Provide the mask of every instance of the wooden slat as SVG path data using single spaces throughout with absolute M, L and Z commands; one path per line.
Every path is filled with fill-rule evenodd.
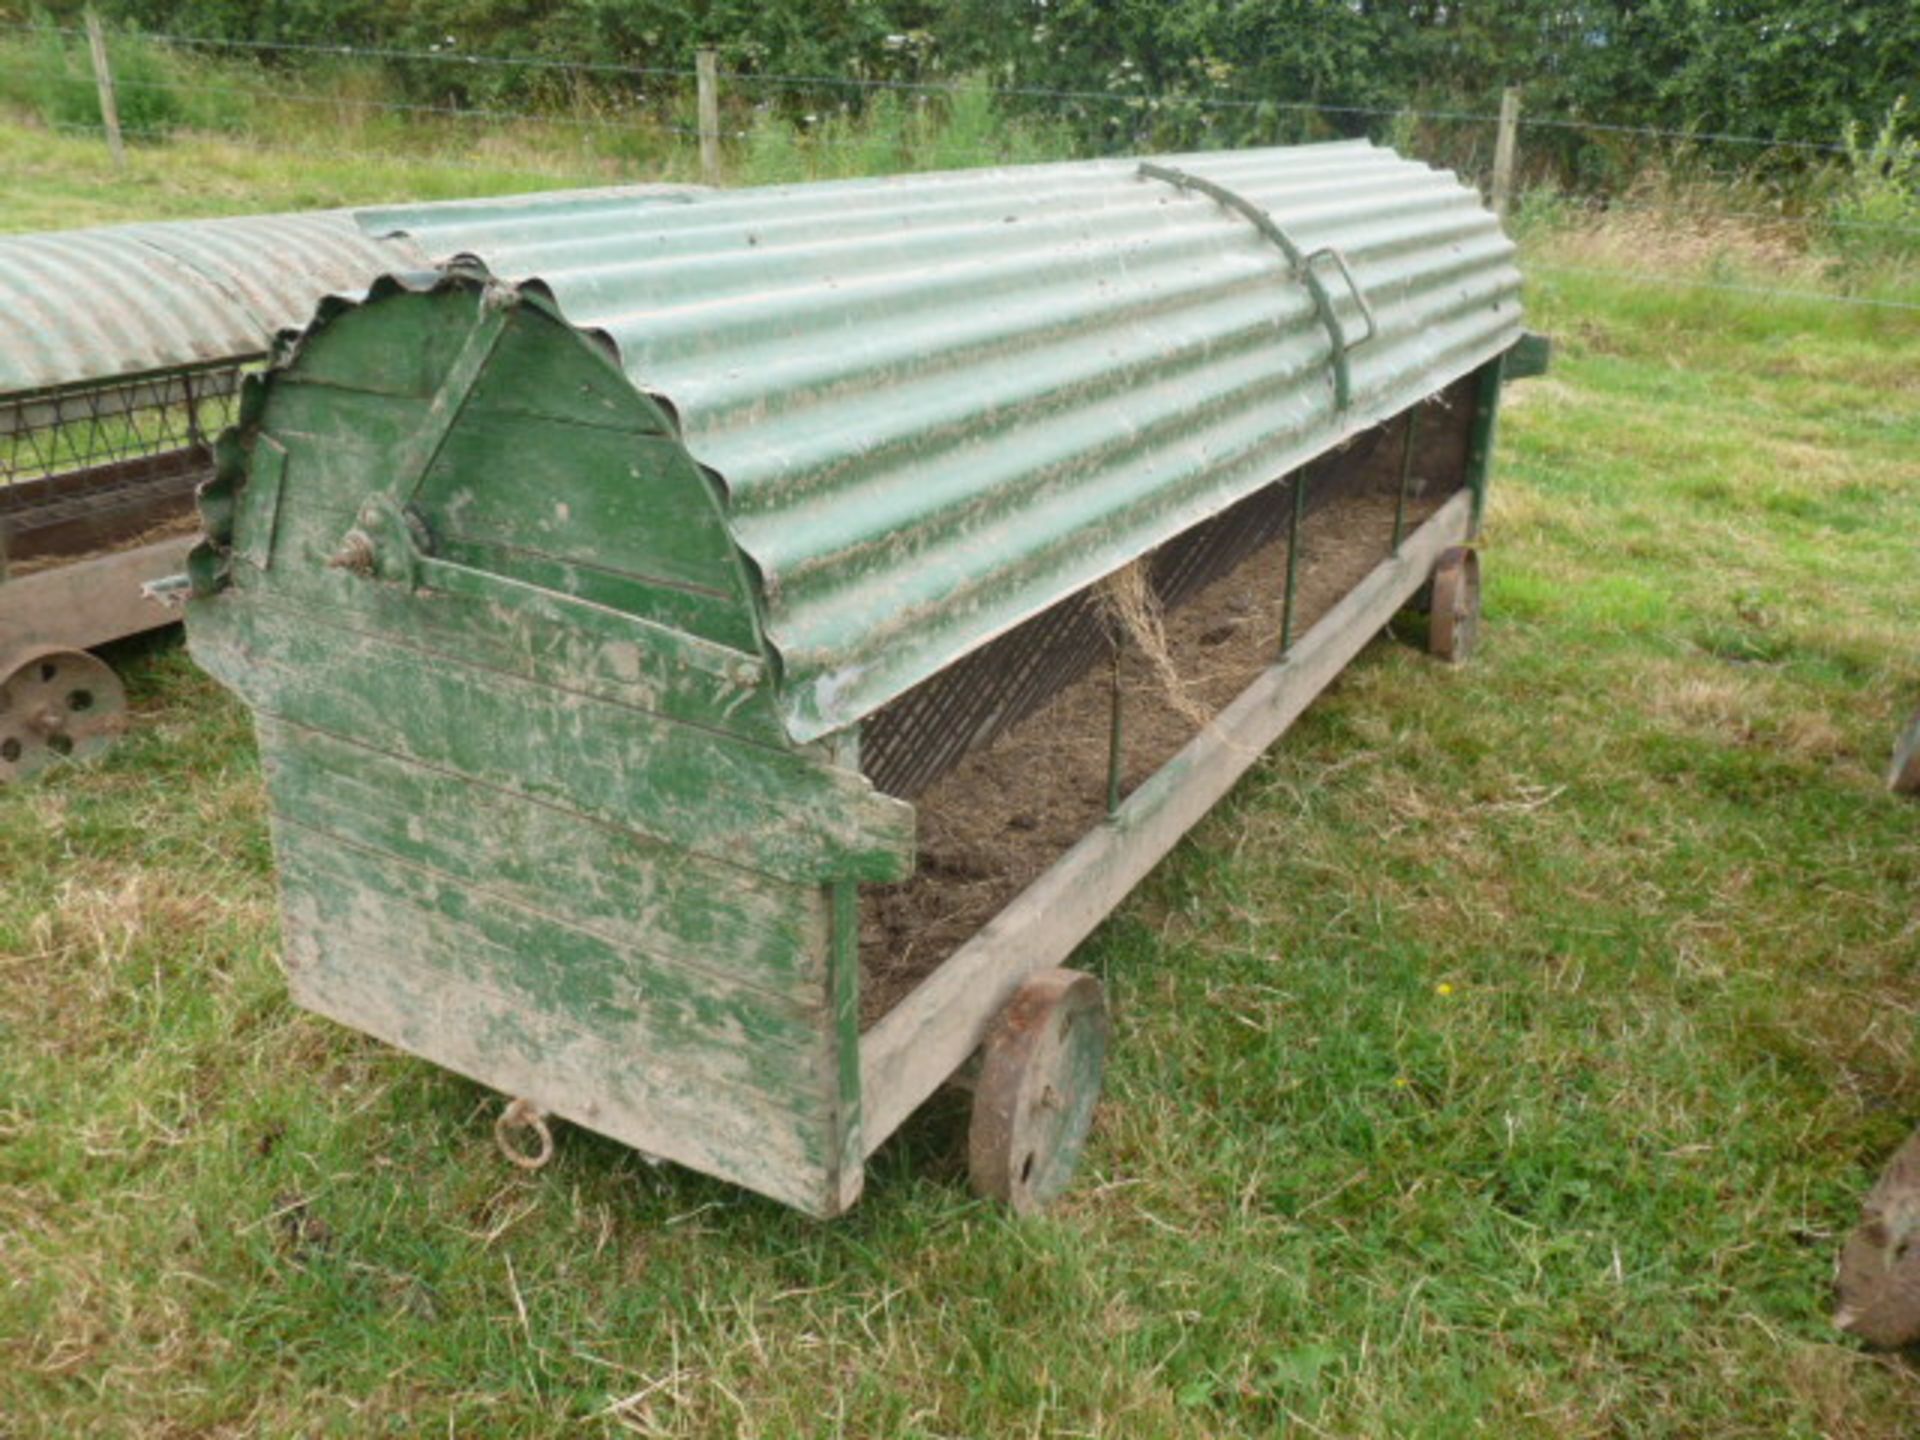
M 743 596 L 735 594 L 738 561 L 698 472 L 676 445 L 657 436 L 556 423 L 560 438 L 536 436 L 534 422 L 521 417 L 522 435 L 470 411 L 452 436 L 417 503 L 445 557 L 634 613 L 738 649 L 758 647 Z M 289 454 L 276 551 L 282 556 L 271 586 L 296 573 L 322 568 L 385 473 L 389 452 L 403 442 L 421 407 L 417 400 L 284 383 L 275 390 L 268 432 Z M 487 429 L 486 444 L 470 443 L 468 430 Z M 467 468 L 456 477 L 445 469 L 458 458 Z M 544 532 L 535 521 L 543 512 L 550 525 Z M 564 464 L 578 451 L 578 469 Z
M 465 316 L 475 328 L 438 377 L 433 401 L 310 383 L 307 371 L 338 338 L 312 348 L 276 386 L 264 427 L 289 447 L 291 520 L 295 528 L 358 509 L 370 493 L 396 484 L 396 472 L 432 456 L 420 483 L 403 482 L 400 497 L 414 502 L 447 557 L 618 606 L 743 649 L 756 645 L 746 581 L 710 484 L 677 441 L 661 433 L 665 417 L 577 334 L 527 306 L 491 313 L 460 295 L 444 294 L 427 303 L 407 302 L 377 312 L 390 331 L 405 309 L 415 313 L 393 349 L 417 348 L 416 328 Z M 339 547 L 338 531 L 320 541 L 323 555 Z M 487 336 L 504 323 L 487 365 Z
M 421 590 L 370 580 L 321 565 L 281 564 L 269 583 L 244 575 L 236 585 L 250 604 L 331 614 L 351 628 L 408 637 L 425 647 L 537 681 L 784 748 L 788 743 L 772 701 L 770 675 L 763 659 L 630 614 L 517 580 L 428 559 L 421 564 Z M 276 550 L 283 557 L 300 539 L 282 534 Z
M 362 746 L 262 717 L 263 758 L 276 813 L 346 843 L 395 856 L 530 909 L 564 905 L 569 923 L 616 943 L 633 943 L 661 965 L 678 967 L 799 1003 L 821 1004 L 825 989 L 826 904 L 820 887 L 780 882 L 749 870 L 661 845 L 623 828 L 367 750 Z
M 693 1095 L 704 1089 L 765 1095 L 786 1109 L 819 1110 L 826 1021 L 824 1002 L 808 1009 L 660 963 L 639 945 L 619 945 L 571 926 L 562 914 L 525 908 L 377 852 L 354 849 L 310 830 L 292 828 L 282 817 L 278 861 L 289 916 L 313 917 L 322 947 L 332 950 L 354 935 L 355 963 L 377 968 L 400 959 L 433 968 L 452 981 L 513 995 L 524 1009 L 557 1017 L 626 1055 L 629 1066 L 659 1089 L 685 1082 Z M 293 906 L 294 895 L 306 897 L 308 909 Z
M 1466 539 L 1473 501 L 1465 492 L 1456 495 L 1404 542 L 1400 554 L 1377 567 L 1298 641 L 1287 659 L 1269 669 L 1216 718 L 1214 722 L 1134 792 L 1107 823 L 1085 837 L 873 1027 L 862 1039 L 863 1142 L 870 1154 L 969 1057 L 1017 986 L 1038 970 L 1062 962 L 1259 758 L 1424 583 L 1441 551 Z
M 394 755 L 641 832 L 666 843 L 792 880 L 897 879 L 911 868 L 912 807 L 876 793 L 862 777 L 813 760 L 488 669 L 391 639 L 355 632 L 323 615 L 283 612 L 234 596 L 218 596 L 191 607 L 190 641 L 196 660 L 258 710 Z
M 658 1067 L 619 1034 L 596 1034 L 531 1002 L 526 995 L 425 964 L 407 942 L 419 937 L 391 927 L 385 907 L 325 906 L 303 883 L 287 888 L 285 961 L 293 996 L 299 1004 L 499 1091 L 655 1156 L 724 1178 L 816 1215 L 834 1210 L 823 1159 L 829 1141 L 824 1116 L 756 1097 L 752 1092 L 706 1083 L 702 1068 L 683 1059 Z
M 140 593 L 144 583 L 182 572 L 195 536 L 181 536 L 0 581 L 0 674 L 11 668 L 6 657 L 25 649 L 53 645 L 82 650 L 175 622 L 179 615 Z
M 828 1033 L 831 1068 L 827 1090 L 827 1112 L 832 1118 L 828 1192 L 835 1214 L 849 1208 L 859 1199 L 865 1180 L 862 1132 L 860 1017 L 859 906 L 857 885 L 841 882 L 829 888 L 829 996 L 832 1009 Z
M 472 543 L 620 570 L 671 585 L 715 587 L 717 555 L 724 556 L 715 503 L 676 440 L 519 414 L 474 412 L 454 431 L 414 502 L 436 521 L 436 535 L 451 543 Z

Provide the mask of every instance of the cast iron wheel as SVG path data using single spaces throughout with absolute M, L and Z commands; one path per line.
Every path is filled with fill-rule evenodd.
M 1477 552 L 1470 547 L 1453 547 L 1444 552 L 1436 563 L 1431 583 L 1431 606 L 1429 622 L 1428 648 L 1431 654 L 1448 663 L 1461 664 L 1470 657 L 1477 640 L 1480 614 L 1480 574 Z
M 62 759 L 85 759 L 103 752 L 126 727 L 126 704 L 123 686 L 110 667 L 88 652 L 44 647 L 10 657 L 11 669 L 0 675 L 0 783 L 24 780 Z
M 1893 760 L 1888 779 L 1889 788 L 1895 793 L 1906 795 L 1920 795 L 1920 713 L 1916 713 L 1896 743 Z
M 985 1043 L 973 1101 L 969 1141 L 970 1178 L 974 1191 L 1023 1215 L 1040 1212 L 1066 1189 L 1078 1164 L 1097 1101 L 1109 1032 L 1102 985 L 1092 975 L 1057 967 L 1033 976 L 1014 994 Z

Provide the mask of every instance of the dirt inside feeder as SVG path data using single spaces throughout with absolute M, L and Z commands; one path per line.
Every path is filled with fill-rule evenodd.
M 151 524 L 124 538 L 83 549 L 46 554 L 34 554 L 6 562 L 6 573 L 10 578 L 19 579 L 42 571 L 56 569 L 109 555 L 136 549 L 165 540 L 195 535 L 200 531 L 200 520 L 197 512 L 188 511 Z M 4 545 L 0 543 L 0 553 L 4 553 Z
M 872 1024 L 1103 819 L 1107 811 L 1108 747 L 1115 666 L 1103 660 L 1019 725 L 972 753 L 917 797 L 919 862 L 914 877 L 898 885 L 869 887 L 861 892 L 862 1024 Z M 1286 541 L 1270 543 L 1163 617 L 1174 678 L 1132 642 L 1123 647 L 1118 665 L 1122 726 L 1122 791 L 1129 794 L 1199 732 L 1199 720 L 1224 708 L 1279 656 L 1285 593 Z M 1344 496 L 1309 515 L 1302 533 L 1293 629 L 1297 639 L 1390 553 L 1396 497 L 1375 492 Z M 1441 506 L 1444 494 L 1410 499 L 1405 521 L 1409 532 Z

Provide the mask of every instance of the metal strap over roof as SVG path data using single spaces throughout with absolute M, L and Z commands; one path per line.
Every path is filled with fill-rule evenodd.
M 1307 255 L 1267 211 L 1225 186 L 1172 166 L 1141 162 L 1139 172 L 1143 177 L 1160 180 L 1204 195 L 1246 217 L 1254 226 L 1277 246 L 1288 259 L 1293 275 L 1307 286 L 1332 343 L 1337 407 L 1344 412 L 1351 400 L 1351 370 L 1347 352 L 1375 337 L 1378 329 L 1373 311 L 1342 253 L 1331 244 Z M 1360 340 L 1350 341 L 1337 315 L 1332 298 L 1312 266 L 1323 257 L 1336 263 L 1369 329 Z

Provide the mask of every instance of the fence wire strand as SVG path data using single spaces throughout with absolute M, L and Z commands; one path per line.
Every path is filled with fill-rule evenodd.
M 995 97 L 1098 103 L 1137 108 L 1272 111 L 1497 125 L 1497 113 L 1358 105 L 1235 95 L 1139 94 L 955 81 L 917 81 L 878 77 L 802 75 L 730 70 L 718 73 L 720 80 L 737 85 L 783 88 L 819 88 L 937 94 L 984 93 Z M 494 56 L 454 50 L 411 50 L 369 45 L 247 40 L 140 31 L 141 40 L 166 46 L 464 66 L 485 66 L 649 78 L 694 79 L 697 73 L 689 68 L 633 65 L 621 62 L 573 61 L 534 56 Z M 1850 153 L 1845 144 L 1736 133 L 1622 124 L 1571 116 L 1535 116 L 1522 113 L 1517 122 L 1521 129 L 1553 129 L 1672 140 L 1686 144 L 1723 144 L 1838 155 Z M 84 40 L 86 32 L 79 27 L 14 22 L 0 26 L 0 30 Z
M 523 153 L 483 159 L 432 149 L 406 153 L 290 143 L 280 133 L 213 127 L 199 133 L 214 141 L 277 154 L 590 184 L 658 178 L 659 163 L 590 147 L 598 140 L 633 142 L 647 137 L 691 149 L 701 130 L 662 113 L 684 103 L 697 72 L 690 68 L 362 45 L 231 39 L 141 32 L 138 38 L 158 46 L 266 57 L 276 55 L 498 69 L 672 83 L 631 97 L 632 108 L 601 115 L 542 112 L 481 105 L 431 104 L 263 85 L 199 84 L 189 80 L 116 77 L 116 89 L 213 96 L 268 105 L 280 103 L 479 127 L 537 126 L 577 133 L 582 143 L 573 163 L 551 164 Z M 1500 117 L 1473 111 L 1335 104 L 1229 95 L 1163 95 L 992 84 L 968 80 L 915 80 L 837 75 L 793 75 L 728 70 L 718 80 L 748 97 L 800 90 L 927 95 L 983 95 L 996 100 L 1054 103 L 1063 121 L 1070 106 L 1105 105 L 1133 114 L 1253 112 L 1497 126 Z M 1747 209 L 1729 210 L 1648 203 L 1628 196 L 1559 198 L 1596 218 L 1615 212 L 1652 215 L 1680 225 L 1724 221 L 1898 237 L 1920 236 L 1920 227 L 1889 221 Z M 940 136 L 842 134 L 828 122 L 795 130 L 790 143 L 797 154 L 822 158 L 858 153 L 907 166 L 932 160 L 944 166 L 1010 162 L 1008 149 L 943 145 Z M 1699 278 L 1647 269 L 1621 269 L 1543 262 L 1527 267 L 1542 277 L 1575 276 L 1722 292 L 1777 301 L 1817 303 L 1903 313 L 1920 313 L 1920 302 Z M 1820 156 L 1858 153 L 1847 145 L 1736 133 L 1620 124 L 1576 116 L 1519 116 L 1518 129 L 1589 133 L 1701 146 L 1730 145 Z M 74 26 L 0 23 L 4 32 L 85 41 L 86 31 Z M 105 136 L 105 126 L 47 121 L 47 129 L 70 135 Z M 729 124 L 720 137 L 729 144 L 754 144 L 754 132 Z M 166 129 L 123 126 L 131 138 L 165 138 Z M 621 173 L 650 163 L 652 176 Z M 1082 158 L 1095 158 L 1103 143 L 1095 140 Z M 761 98 L 752 107 L 765 112 L 773 102 Z M 22 73 L 0 59 L 0 73 Z
M 305 157 L 317 160 L 344 160 L 410 170 L 458 170 L 476 174 L 532 176 L 575 184 L 599 184 L 610 179 L 602 167 L 635 164 L 616 156 L 594 157 L 593 164 L 557 167 L 507 156 L 493 161 L 456 156 L 437 151 L 392 152 L 331 146 L 321 147 L 292 143 L 254 132 L 210 134 L 206 138 L 215 143 L 227 143 L 263 155 Z M 105 126 L 50 121 L 47 128 L 62 134 L 105 139 Z M 122 134 L 131 139 L 165 139 L 164 133 L 123 127 Z M 634 176 L 621 178 L 645 184 L 656 176 Z
M 695 71 L 689 68 L 635 66 L 623 63 L 564 60 L 533 56 L 491 56 L 451 50 L 416 51 L 376 46 L 332 45 L 303 42 L 246 40 L 140 31 L 140 41 L 191 49 L 221 49 L 257 53 L 282 53 L 343 59 L 364 59 L 623 75 L 640 77 L 694 79 Z M 0 26 L 0 30 L 87 40 L 87 30 L 78 27 L 13 23 Z

